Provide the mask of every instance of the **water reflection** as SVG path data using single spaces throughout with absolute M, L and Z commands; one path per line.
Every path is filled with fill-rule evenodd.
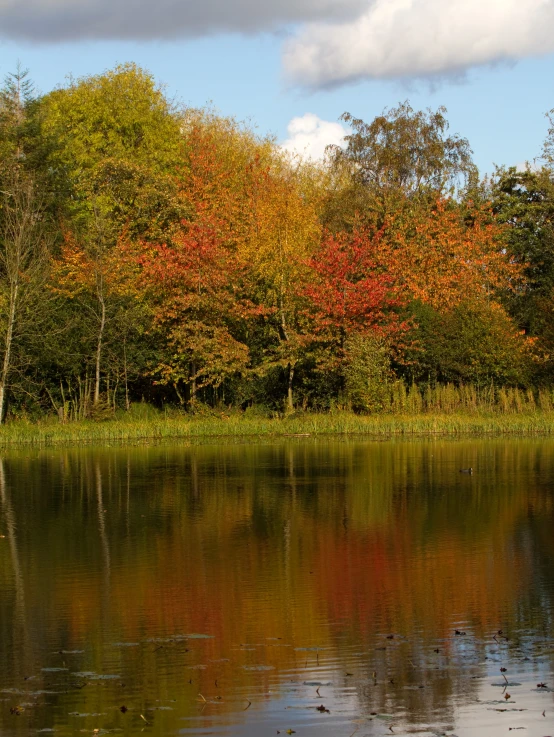
M 9 453 L 0 464 L 0 734 L 49 728 L 64 734 L 97 729 L 155 733 L 259 734 L 261 729 L 332 735 L 403 733 L 428 727 L 461 735 L 525 725 L 529 734 L 544 734 L 548 710 L 552 711 L 554 579 L 554 443 L 549 440 L 494 440 L 417 442 L 320 441 L 246 445 L 51 450 Z M 471 465 L 476 470 L 471 476 L 458 471 Z
M 7 484 L 3 458 L 0 458 L 0 500 L 2 515 L 6 532 L 2 539 L 8 539 L 9 547 L 9 558 L 13 575 L 13 591 L 14 595 L 13 616 L 11 620 L 11 640 L 9 649 L 6 653 L 17 653 L 17 657 L 13 660 L 15 673 L 20 674 L 21 666 L 25 667 L 30 661 L 29 652 L 29 643 L 27 635 L 27 622 L 25 600 L 25 589 L 18 548 L 16 519 L 14 509 L 11 500 L 10 491 Z

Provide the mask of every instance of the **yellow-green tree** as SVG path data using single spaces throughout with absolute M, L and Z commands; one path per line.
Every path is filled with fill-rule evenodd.
M 53 91 L 42 99 L 40 107 L 40 134 L 43 164 L 50 174 L 51 184 L 57 195 L 57 208 L 66 236 L 58 268 L 59 275 L 69 274 L 79 265 L 86 266 L 86 272 L 72 282 L 65 279 L 63 287 L 68 296 L 82 298 L 86 290 L 90 330 L 96 337 L 90 342 L 94 375 L 93 401 L 99 404 L 103 353 L 107 341 L 115 341 L 117 337 L 109 331 L 119 308 L 120 298 L 109 285 L 114 272 L 107 274 L 106 268 L 113 269 L 114 251 L 123 238 L 130 240 L 143 236 L 155 241 L 166 238 L 184 213 L 177 182 L 182 159 L 182 139 L 180 119 L 150 75 L 133 65 L 124 65 L 104 74 L 71 81 L 66 87 Z

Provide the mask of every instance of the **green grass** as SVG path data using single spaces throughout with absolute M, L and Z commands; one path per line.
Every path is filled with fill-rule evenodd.
M 143 413 L 134 412 L 127 416 L 101 422 L 87 421 L 63 424 L 52 418 L 34 423 L 22 420 L 13 421 L 0 428 L 0 446 L 84 444 L 106 444 L 137 441 L 155 441 L 167 438 L 184 439 L 221 439 L 265 437 L 351 435 L 381 437 L 441 435 L 448 436 L 474 434 L 554 435 L 554 411 L 535 410 L 518 413 L 503 414 L 478 410 L 474 412 L 360 415 L 349 412 L 303 413 L 281 418 L 257 417 L 242 413 L 209 417 L 178 415 L 169 416 L 150 410 Z

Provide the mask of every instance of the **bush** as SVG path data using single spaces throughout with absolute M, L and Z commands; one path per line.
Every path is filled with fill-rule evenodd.
M 355 411 L 382 412 L 389 408 L 390 401 L 390 383 L 393 378 L 393 374 L 390 366 L 390 349 L 388 343 L 381 337 L 377 335 L 364 335 L 358 334 L 350 337 L 347 341 L 345 347 L 345 363 L 344 374 L 346 395 Z
M 528 384 L 532 367 L 528 343 L 501 305 L 493 301 L 479 300 L 470 300 L 440 312 L 418 302 L 413 305 L 413 316 L 417 325 L 412 336 L 415 341 L 404 357 L 405 371 L 417 383 L 465 384 L 483 387 L 493 383 L 498 386 L 524 386 Z

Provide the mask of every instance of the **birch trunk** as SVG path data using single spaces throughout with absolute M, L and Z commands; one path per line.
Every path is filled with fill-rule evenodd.
M 17 310 L 19 287 L 18 282 L 11 288 L 8 316 L 8 320 L 4 344 L 4 359 L 2 365 L 2 371 L 0 377 L 0 424 L 4 422 L 6 411 L 6 403 L 8 379 L 11 366 L 11 360 L 13 337 L 14 328 Z
M 102 293 L 99 294 L 99 299 L 101 310 L 101 314 L 100 325 L 98 335 L 97 348 L 96 355 L 95 376 L 94 405 L 98 405 L 100 398 L 101 361 L 103 343 L 103 339 L 106 320 L 106 310 L 105 303 Z
M 32 179 L 16 167 L 6 172 L 0 199 L 1 227 L 0 238 L 0 288 L 7 307 L 3 322 L 3 332 L 0 338 L 0 353 L 3 353 L 0 369 L 0 423 L 5 421 L 9 385 L 18 367 L 15 358 L 21 345 L 20 338 L 22 333 L 39 335 L 42 312 L 46 312 L 48 297 L 44 295 L 48 264 L 48 247 L 45 240 L 42 203 Z
M 295 369 L 293 364 L 289 362 L 288 367 L 288 380 L 287 403 L 287 410 L 291 412 L 294 410 L 293 399 L 293 382 Z

